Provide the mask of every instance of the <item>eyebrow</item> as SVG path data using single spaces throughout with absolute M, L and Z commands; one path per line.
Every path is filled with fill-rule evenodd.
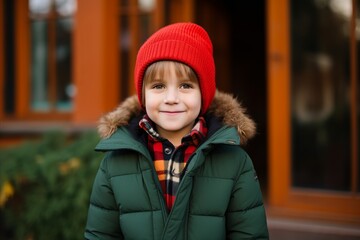
M 178 79 L 180 80 L 178 81 L 182 82 L 186 82 L 197 83 L 198 82 L 197 79 L 196 79 L 189 77 L 183 77 Z

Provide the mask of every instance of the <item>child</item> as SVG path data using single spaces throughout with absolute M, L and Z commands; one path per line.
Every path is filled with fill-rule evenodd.
M 191 23 L 176 23 L 160 29 L 145 42 L 138 52 L 135 69 L 135 80 L 137 96 L 130 97 L 117 109 L 101 119 L 99 131 L 103 139 L 95 149 L 106 152 L 94 182 L 85 234 L 85 239 L 187 239 L 191 240 L 212 239 L 268 239 L 268 233 L 265 212 L 258 180 L 250 158 L 240 145 L 244 143 L 255 134 L 255 125 L 232 96 L 216 91 L 215 80 L 215 70 L 211 41 L 206 31 L 198 25 Z

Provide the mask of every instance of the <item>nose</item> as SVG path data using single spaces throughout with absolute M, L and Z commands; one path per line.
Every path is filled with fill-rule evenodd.
M 174 104 L 179 103 L 179 97 L 177 88 L 168 88 L 164 97 L 164 103 L 170 104 Z

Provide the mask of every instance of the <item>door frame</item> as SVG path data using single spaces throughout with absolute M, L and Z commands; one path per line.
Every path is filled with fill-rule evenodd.
M 291 186 L 291 114 L 290 110 L 291 90 L 290 85 L 291 79 L 290 75 L 291 71 L 290 24 L 290 0 L 268 0 L 266 12 L 267 24 L 267 55 L 268 111 L 268 155 L 269 177 L 269 187 L 268 191 L 269 213 L 276 215 L 282 215 L 347 222 L 360 223 L 360 195 L 356 191 L 348 192 L 341 192 L 318 190 L 314 190 L 295 188 Z

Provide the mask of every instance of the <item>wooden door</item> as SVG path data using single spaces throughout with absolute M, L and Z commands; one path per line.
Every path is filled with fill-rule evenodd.
M 360 223 L 359 154 L 359 86 L 358 63 L 360 55 L 358 50 L 359 40 L 356 36 L 356 22 L 359 22 L 359 1 L 355 0 L 342 1 L 338 6 L 334 1 L 321 1 L 269 0 L 267 5 L 268 91 L 268 120 L 269 136 L 268 140 L 269 156 L 269 177 L 270 183 L 269 194 L 270 212 L 314 218 Z

